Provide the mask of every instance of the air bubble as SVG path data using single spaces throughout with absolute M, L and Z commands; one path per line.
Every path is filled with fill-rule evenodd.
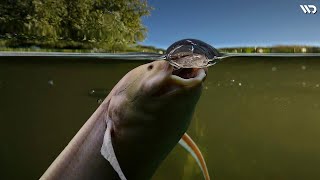
M 210 45 L 202 41 L 194 39 L 183 39 L 185 40 L 181 40 L 174 43 L 167 49 L 165 59 L 169 61 L 171 65 L 175 66 L 177 68 L 201 68 L 210 66 L 215 64 L 220 61 L 221 54 L 214 48 Z
M 54 86 L 54 81 L 53 80 L 49 80 L 48 83 L 50 86 Z
M 97 102 L 99 104 L 101 104 L 103 101 L 103 99 L 98 99 Z

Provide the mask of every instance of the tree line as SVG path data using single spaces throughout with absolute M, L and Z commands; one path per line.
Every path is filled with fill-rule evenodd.
M 25 47 L 33 45 L 48 48 L 72 48 L 77 49 L 100 48 L 111 51 L 115 51 L 124 49 L 144 40 L 146 36 L 147 29 L 143 26 L 141 18 L 150 14 L 151 9 L 146 0 L 1 0 L 0 5 L 0 40 L 4 41 L 7 46 L 12 47 Z
M 222 52 L 231 53 L 320 53 L 320 47 L 314 46 L 308 46 L 290 45 L 278 45 L 274 46 L 266 47 L 259 46 L 261 47 L 236 47 L 222 48 L 218 49 Z

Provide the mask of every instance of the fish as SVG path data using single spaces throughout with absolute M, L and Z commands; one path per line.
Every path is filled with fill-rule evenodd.
M 189 151 L 200 165 L 203 173 L 207 180 L 210 179 L 202 154 L 190 137 L 185 134 L 187 130 L 197 103 L 200 97 L 202 89 L 202 84 L 206 78 L 207 72 L 207 68 L 195 68 L 175 70 L 166 60 L 158 60 L 150 63 L 139 66 L 130 71 L 118 82 L 98 108 L 86 122 L 40 178 L 42 180 L 54 180 L 61 179 L 76 180 L 93 179 L 97 180 L 104 179 L 139 180 L 150 179 L 160 164 L 175 146 L 179 143 Z

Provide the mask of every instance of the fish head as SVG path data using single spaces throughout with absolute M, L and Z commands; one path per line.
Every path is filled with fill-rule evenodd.
M 163 127 L 167 129 L 171 127 L 175 131 L 180 130 L 178 134 L 182 135 L 186 130 L 192 117 L 196 105 L 201 93 L 203 81 L 205 80 L 207 72 L 206 68 L 175 69 L 170 63 L 164 60 L 160 60 L 142 65 L 134 69 L 125 76 L 122 81 L 126 82 L 124 86 L 118 91 L 126 95 L 120 97 L 123 103 L 119 104 L 119 100 L 117 100 L 117 106 L 112 106 L 119 108 L 116 110 L 112 110 L 112 113 L 119 112 L 117 117 L 122 116 L 121 121 L 125 123 L 124 119 L 137 118 L 137 114 L 142 114 L 140 120 L 150 116 L 153 121 L 154 125 L 165 125 L 170 127 Z
M 141 96 L 141 98 L 156 99 L 166 99 L 180 94 L 185 96 L 186 100 L 188 95 L 192 95 L 194 89 L 201 89 L 202 83 L 205 79 L 207 72 L 207 68 L 194 68 L 176 69 L 168 62 L 164 60 L 159 60 L 140 66 L 132 71 L 137 73 L 130 74 L 130 76 L 135 76 L 134 84 L 131 86 L 132 90 L 129 90 L 129 92 L 135 92 L 133 98 L 137 98 L 137 96 Z
M 126 87 L 127 97 L 129 102 L 136 102 L 136 104 L 155 106 L 168 105 L 168 103 L 173 103 L 172 106 L 180 106 L 180 104 L 189 104 L 193 102 L 193 99 L 198 99 L 202 88 L 202 84 L 206 77 L 207 72 L 207 68 L 194 68 L 176 69 L 168 62 L 164 60 L 159 60 L 138 67 L 131 71 L 128 75 L 133 80 L 130 80 L 130 85 Z

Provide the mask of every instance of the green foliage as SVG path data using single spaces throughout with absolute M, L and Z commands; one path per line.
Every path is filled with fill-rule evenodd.
M 33 11 L 31 0 L 14 0 L 16 1 L 10 0 L 2 0 L 0 3 L 0 33 L 3 34 L 6 32 L 19 33 L 23 28 L 23 24 L 26 20 L 26 15 L 27 17 L 28 13 L 32 13 Z
M 251 53 L 255 52 L 255 49 L 253 48 L 245 48 L 244 51 L 246 53 Z
M 141 17 L 149 15 L 151 9 L 148 5 L 146 0 L 2 0 L 0 3 L 0 38 L 5 39 L 8 45 L 13 47 L 18 46 L 24 46 L 35 45 L 49 48 L 102 48 L 111 51 L 118 51 L 124 49 L 133 45 L 145 39 L 147 30 L 142 24 Z

